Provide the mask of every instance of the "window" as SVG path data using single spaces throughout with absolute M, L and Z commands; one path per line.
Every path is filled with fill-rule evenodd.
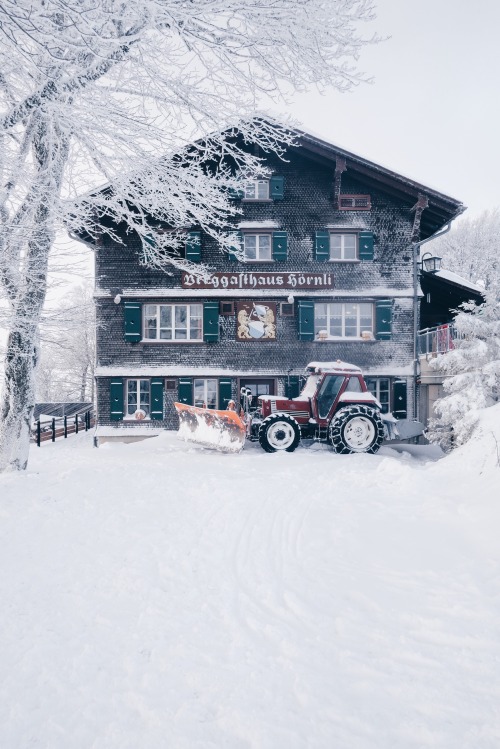
M 141 420 L 150 418 L 150 383 L 149 379 L 128 379 L 126 382 L 126 408 L 125 419 L 136 419 Z
M 270 261 L 272 260 L 272 239 L 271 234 L 249 234 L 245 233 L 243 238 L 244 240 L 244 252 L 245 260 Z
M 343 234 L 331 233 L 330 236 L 330 260 L 357 260 L 359 256 L 358 253 L 358 238 L 356 234 L 352 233 Z
M 218 383 L 217 379 L 193 379 L 194 405 L 198 407 L 217 409 L 217 401 Z
M 144 312 L 144 325 L 143 340 L 176 341 L 203 341 L 203 304 L 163 304 L 161 305 L 145 305 Z
M 315 340 L 328 340 L 334 338 L 360 338 L 373 340 L 373 303 L 320 303 L 314 305 L 314 334 Z
M 250 180 L 245 182 L 243 187 L 244 199 L 249 200 L 269 200 L 269 180 Z
M 382 409 L 382 413 L 388 413 L 390 410 L 390 382 L 388 378 L 365 378 L 366 385 L 368 389 L 377 399 L 381 403 Z
M 343 376 L 337 376 L 329 375 L 325 377 L 317 397 L 318 411 L 318 416 L 323 419 L 327 417 L 329 412 L 332 407 L 335 400 L 345 379 Z
M 352 195 L 342 194 L 339 198 L 339 209 L 344 210 L 371 210 L 371 200 L 370 195 Z
M 360 383 L 358 377 L 350 377 L 344 392 L 362 392 L 361 384 Z

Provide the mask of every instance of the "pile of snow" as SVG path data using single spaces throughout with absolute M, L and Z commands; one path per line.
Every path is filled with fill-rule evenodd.
M 179 749 L 418 749 L 422 748 L 498 749 L 499 741 L 500 588 L 499 499 L 500 470 L 489 457 L 489 430 L 499 413 L 490 408 L 476 442 L 445 458 L 434 446 L 383 447 L 377 455 L 336 456 L 320 444 L 291 454 L 267 454 L 251 444 L 239 455 L 223 455 L 187 445 L 168 432 L 138 444 L 93 447 L 91 434 L 33 448 L 28 473 L 0 476 L 0 601 L 0 746 L 8 748 Z

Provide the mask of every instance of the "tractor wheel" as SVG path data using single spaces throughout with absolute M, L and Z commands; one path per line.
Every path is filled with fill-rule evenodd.
M 340 454 L 359 453 L 377 453 L 384 437 L 384 430 L 382 421 L 378 412 L 372 408 L 362 405 L 351 405 L 340 410 L 334 415 L 329 428 L 329 440 L 335 451 Z
M 276 413 L 266 418 L 262 423 L 259 430 L 259 442 L 262 448 L 267 452 L 271 453 L 282 450 L 289 452 L 293 452 L 299 444 L 301 436 L 300 428 L 296 420 L 292 417 L 285 413 Z

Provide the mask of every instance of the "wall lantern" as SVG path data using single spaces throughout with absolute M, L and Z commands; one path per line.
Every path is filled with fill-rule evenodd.
M 441 262 L 442 258 L 438 256 L 433 255 L 429 252 L 426 252 L 422 257 L 420 263 L 421 270 L 430 273 L 434 273 L 438 272 L 441 268 Z

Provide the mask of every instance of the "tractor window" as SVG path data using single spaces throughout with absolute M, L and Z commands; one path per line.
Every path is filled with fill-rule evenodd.
M 345 392 L 362 392 L 361 384 L 360 383 L 358 378 L 356 377 L 350 377 Z
M 330 375 L 325 377 L 320 389 L 317 400 L 318 406 L 318 414 L 319 418 L 326 418 L 328 415 L 343 383 L 345 378 L 341 376 Z

